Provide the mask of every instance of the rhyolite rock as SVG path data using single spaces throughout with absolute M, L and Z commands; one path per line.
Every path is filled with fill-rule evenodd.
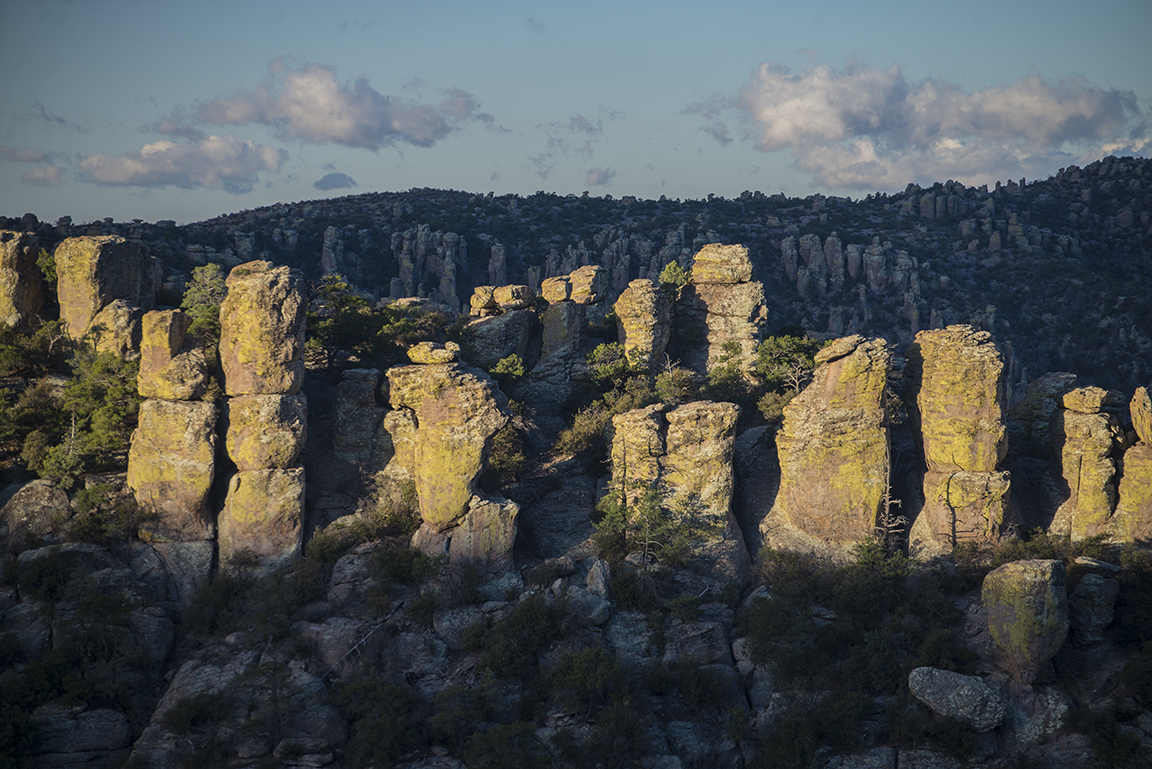
M 753 271 L 747 248 L 742 245 L 707 244 L 695 255 L 691 271 L 692 282 L 697 285 L 706 284 L 730 284 L 745 283 L 751 280 Z
M 1116 465 L 1113 458 L 1120 433 L 1116 416 L 1101 410 L 1110 394 L 1099 388 L 1079 388 L 1063 396 L 1066 408 L 1058 412 L 1054 420 L 1054 437 L 1059 447 L 1060 469 L 1068 490 L 1068 497 L 1057 512 L 1053 522 L 1053 529 L 1077 540 L 1104 532 L 1108 525 L 1116 504 Z
M 146 312 L 143 308 L 122 299 L 116 299 L 104 306 L 93 318 L 89 327 L 88 336 L 97 352 L 111 353 L 119 357 L 131 360 L 139 357 L 142 341 L 143 319 Z
M 307 400 L 303 393 L 292 395 L 249 395 L 233 397 L 226 404 L 227 427 L 225 443 L 229 457 L 240 471 L 271 469 L 287 469 L 295 465 L 307 438 Z
M 508 285 L 495 288 L 492 298 L 502 312 L 525 309 L 530 306 L 535 298 L 535 294 L 528 285 Z
M 206 392 L 208 383 L 208 363 L 203 347 L 187 333 L 194 319 L 179 310 L 160 310 L 146 313 L 143 318 L 140 351 L 140 366 L 137 385 L 141 397 L 169 400 L 192 400 L 200 397 Z
M 515 309 L 498 316 L 477 318 L 465 327 L 469 360 L 486 369 L 490 369 L 503 359 L 515 353 L 527 367 L 534 365 L 539 352 L 531 346 L 534 339 L 537 347 L 540 343 L 539 320 L 535 312 L 528 309 Z
M 47 288 L 42 274 L 36 263 L 40 249 L 39 238 L 34 234 L 0 230 L 0 322 L 16 328 L 27 328 L 42 313 Z
M 494 297 L 495 287 L 491 286 L 477 286 L 474 290 L 470 298 L 470 315 L 474 317 L 485 317 L 499 314 L 499 307 L 496 302 Z
M 515 502 L 476 495 L 470 499 L 467 511 L 449 527 L 439 530 L 425 522 L 413 536 L 411 543 L 416 550 L 432 555 L 445 555 L 452 566 L 476 566 L 491 575 L 502 575 L 513 569 L 512 550 L 516 538 L 519 507 Z
M 988 332 L 976 330 L 970 326 L 960 325 L 918 333 L 908 352 L 907 377 L 912 419 L 921 447 L 926 470 L 923 480 L 924 506 L 914 520 L 910 537 L 916 550 L 924 555 L 947 550 L 964 540 L 990 541 L 998 538 L 1006 522 L 1010 475 L 999 467 L 1007 452 L 1003 355 Z
M 1007 704 L 1002 696 L 986 684 L 981 678 L 930 667 L 920 667 L 911 671 L 908 678 L 909 692 L 919 701 L 941 716 L 959 721 L 975 732 L 982 733 L 995 728 L 1001 724 L 1008 712 Z
M 1066 588 L 1066 574 L 1063 562 L 1056 560 L 1023 560 L 1009 563 L 995 569 L 984 578 L 981 597 L 987 616 L 988 626 L 1005 668 L 1020 686 L 1028 687 L 1065 642 L 1069 629 L 1069 612 Z
M 1084 414 L 1096 414 L 1107 408 L 1117 408 L 1123 406 L 1123 397 L 1119 392 L 1106 390 L 1102 388 L 1093 386 L 1088 386 L 1071 390 L 1063 395 L 1062 402 L 1065 409 Z
M 780 490 L 773 510 L 762 526 L 762 535 L 777 541 L 793 532 L 830 544 L 848 544 L 873 534 L 889 484 L 889 426 L 885 409 L 891 356 L 889 345 L 883 339 L 869 339 L 858 335 L 837 340 L 817 354 L 817 366 L 811 383 L 785 407 L 783 425 L 776 439 L 780 468 Z
M 118 236 L 85 236 L 65 239 L 57 247 L 54 254 L 58 279 L 57 290 L 61 316 L 71 337 L 76 340 L 84 336 L 97 313 L 115 299 L 123 299 L 147 310 L 153 307 L 161 276 L 161 263 L 149 254 L 143 243 Z
M 226 394 L 231 396 L 253 394 L 293 394 L 299 391 L 305 374 L 303 357 L 306 303 L 303 291 L 303 279 L 300 273 L 285 266 L 277 267 L 266 261 L 253 261 L 233 268 L 226 281 L 227 294 L 220 308 L 221 339 L 219 347 Z
M 411 346 L 407 351 L 407 356 L 411 362 L 421 364 L 442 364 L 451 363 L 459 360 L 460 354 L 460 346 L 453 342 L 449 342 L 443 345 L 428 341 L 424 341 Z
M 1092 646 L 1100 644 L 1104 640 L 1103 631 L 1113 620 L 1114 605 L 1120 591 L 1120 585 L 1117 580 L 1094 573 L 1084 575 L 1068 598 L 1069 608 L 1070 629 L 1073 642 L 1079 646 Z
M 1120 459 L 1120 477 L 1117 487 L 1117 499 L 1115 512 L 1110 521 L 1109 530 L 1114 539 L 1124 542 L 1138 542 L 1152 540 L 1152 444 L 1142 442 L 1127 449 Z
M 1010 407 L 1009 418 L 1018 425 L 1022 431 L 1021 450 L 1029 455 L 1048 459 L 1052 452 L 1052 423 L 1055 413 L 1061 408 L 1064 395 L 1075 386 L 1076 376 L 1070 373 L 1060 372 L 1050 372 L 1028 384 L 1022 399 Z
M 441 532 L 454 525 L 468 510 L 478 478 L 484 468 L 492 436 L 508 421 L 507 399 L 484 372 L 456 363 L 398 366 L 387 371 L 390 402 L 394 410 L 405 410 L 411 429 L 411 457 L 407 458 L 409 474 L 414 478 L 422 520 L 435 531 Z M 393 461 L 406 462 L 398 445 Z
M 578 304 L 584 305 L 597 303 L 605 299 L 608 286 L 608 270 L 599 265 L 586 265 L 573 271 L 568 277 L 571 288 L 570 299 Z
M 207 498 L 215 476 L 217 407 L 214 403 L 199 401 L 169 401 L 152 399 L 141 404 L 137 427 L 133 434 L 129 451 L 127 482 L 144 511 L 155 512 L 156 518 L 144 525 L 149 536 L 156 539 L 180 541 L 212 539 L 216 530 L 207 509 Z
M 666 292 L 654 281 L 646 279 L 638 279 L 630 282 L 615 304 L 620 340 L 630 361 L 642 367 L 650 368 L 662 364 L 664 351 L 668 343 L 671 327 L 671 302 Z
M 70 517 L 72 512 L 70 508 L 67 494 L 49 480 L 36 480 L 23 485 L 0 509 L 0 521 L 8 526 L 9 545 L 16 545 L 23 542 L 29 537 L 40 539 L 48 536 L 58 526 Z
M 1147 388 L 1142 386 L 1136 389 L 1129 406 L 1131 420 L 1139 441 L 1148 445 L 1152 445 L 1152 399 Z
M 240 471 L 230 479 L 226 502 L 218 521 L 218 537 L 221 563 L 230 568 L 253 566 L 262 571 L 272 570 L 293 560 L 299 555 L 303 529 L 305 481 L 303 468 Z

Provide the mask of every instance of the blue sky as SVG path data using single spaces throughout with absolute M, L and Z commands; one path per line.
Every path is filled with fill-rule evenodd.
M 424 186 L 502 194 L 548 192 L 696 198 L 752 191 L 860 195 L 953 178 L 971 184 L 1040 177 L 1111 154 L 1147 154 L 1152 148 L 1152 3 L 1142 0 L 929 3 L 923 2 L 694 2 L 325 2 L 118 0 L 20 0 L 0 3 L 0 214 L 89 221 L 100 218 L 193 221 L 273 203 Z

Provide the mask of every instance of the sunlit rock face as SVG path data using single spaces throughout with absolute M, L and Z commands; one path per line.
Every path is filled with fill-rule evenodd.
M 999 650 L 1002 664 L 1020 686 L 1030 686 L 1039 674 L 1064 643 L 1069 631 L 1069 613 L 1064 564 L 1057 560 L 1024 560 L 1006 564 L 989 573 L 984 581 L 981 593 L 982 601 L 987 612 L 989 631 Z
M 306 306 L 301 273 L 283 266 L 277 268 L 267 261 L 254 261 L 233 268 L 227 279 L 227 293 L 220 310 L 221 335 L 220 354 L 225 390 L 229 396 L 255 394 L 294 394 L 300 390 L 304 374 L 303 356 Z
M 817 354 L 813 382 L 785 407 L 783 426 L 776 439 L 781 471 L 780 491 L 763 533 L 767 540 L 781 543 L 793 534 L 828 544 L 843 545 L 873 535 L 889 483 L 889 430 L 886 403 L 891 351 L 886 341 L 857 335 L 837 340 Z
M 923 483 L 924 505 L 912 527 L 911 540 L 918 553 L 946 552 L 963 540 L 996 540 L 1005 524 L 1010 476 L 999 467 L 1007 452 L 1003 355 L 989 333 L 964 325 L 919 332 L 908 351 L 908 378 L 909 404 L 926 469 Z
M 72 339 L 81 339 L 88 330 L 94 317 L 113 300 L 122 299 L 146 309 L 152 309 L 160 283 L 162 267 L 158 260 L 149 255 L 144 244 L 118 236 L 86 236 L 66 239 L 58 245 L 54 253 L 58 278 L 57 291 L 61 316 Z
M 650 368 L 662 362 L 664 351 L 668 343 L 671 329 L 671 303 L 668 296 L 656 282 L 646 279 L 638 279 L 631 282 L 614 305 L 622 343 L 629 360 L 642 367 Z
M 36 264 L 40 247 L 38 238 L 34 234 L 0 230 L 0 322 L 16 328 L 27 328 L 41 313 L 44 305 L 46 290 L 41 271 Z

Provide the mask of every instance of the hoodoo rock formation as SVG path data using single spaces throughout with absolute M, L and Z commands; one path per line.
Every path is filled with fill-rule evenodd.
M 671 303 L 668 296 L 657 283 L 648 279 L 638 279 L 630 282 L 614 306 L 620 331 L 620 340 L 627 356 L 635 365 L 649 369 L 662 363 L 665 348 L 668 343 L 671 330 Z
M 306 307 L 301 274 L 284 266 L 276 267 L 265 261 L 255 261 L 233 268 L 227 279 L 227 295 L 220 308 L 221 339 L 220 354 L 225 390 L 228 395 L 268 394 L 293 394 L 299 391 L 304 375 L 304 322 Z
M 0 321 L 18 329 L 28 327 L 41 313 L 45 298 L 44 280 L 36 264 L 39 252 L 39 240 L 34 234 L 0 230 Z
M 78 340 L 85 335 L 97 314 L 114 300 L 122 299 L 147 310 L 154 306 L 156 293 L 160 285 L 162 267 L 159 261 L 149 254 L 143 243 L 118 236 L 85 236 L 66 239 L 58 245 L 54 253 L 58 278 L 57 290 L 61 316 L 71 337 Z
M 964 540 L 996 540 L 1006 522 L 1010 474 L 999 467 L 1007 452 L 1003 356 L 989 333 L 966 326 L 951 326 L 945 329 L 920 332 L 908 352 L 908 402 L 926 466 L 923 484 L 924 506 L 914 521 L 911 533 L 911 545 L 918 554 L 945 551 Z
M 840 339 L 818 352 L 812 383 L 786 406 L 783 426 L 776 439 L 782 478 L 774 509 L 760 526 L 764 539 L 776 546 L 796 545 L 805 548 L 822 545 L 845 546 L 874 534 L 889 493 L 890 438 L 886 406 L 891 351 L 886 341 L 854 336 Z

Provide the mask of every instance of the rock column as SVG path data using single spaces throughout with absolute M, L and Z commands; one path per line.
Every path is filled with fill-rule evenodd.
M 1103 533 L 1108 525 L 1116 503 L 1115 473 L 1116 465 L 1113 457 L 1118 446 L 1124 445 L 1118 419 L 1105 409 L 1119 407 L 1124 403 L 1119 394 L 1096 387 L 1082 387 L 1067 392 L 1062 399 L 1063 408 L 1056 413 L 1053 432 L 1062 473 L 1069 496 L 1057 512 L 1051 528 L 1056 532 L 1068 534 L 1075 540 Z
M 909 407 L 919 436 L 926 469 L 923 482 L 924 504 L 912 527 L 911 542 L 913 549 L 920 555 L 950 551 L 959 541 L 997 539 L 1005 522 L 1010 477 L 1009 472 L 998 470 L 1007 450 L 1004 414 L 1004 358 L 989 333 L 964 325 L 918 333 L 908 352 Z
M 39 240 L 34 234 L 0 230 L 0 322 L 19 328 L 27 327 L 40 315 L 44 303 L 45 285 L 36 263 L 39 251 Z
M 238 472 L 230 479 L 225 506 L 219 517 L 220 559 L 225 568 L 255 567 L 268 571 L 295 559 L 300 551 L 304 520 L 305 478 L 298 459 L 306 437 L 307 413 L 305 397 L 299 393 L 304 373 L 303 350 L 306 308 L 301 274 L 288 268 L 257 260 L 234 268 L 227 279 L 228 294 L 222 304 L 220 353 L 227 401 L 226 449 Z

